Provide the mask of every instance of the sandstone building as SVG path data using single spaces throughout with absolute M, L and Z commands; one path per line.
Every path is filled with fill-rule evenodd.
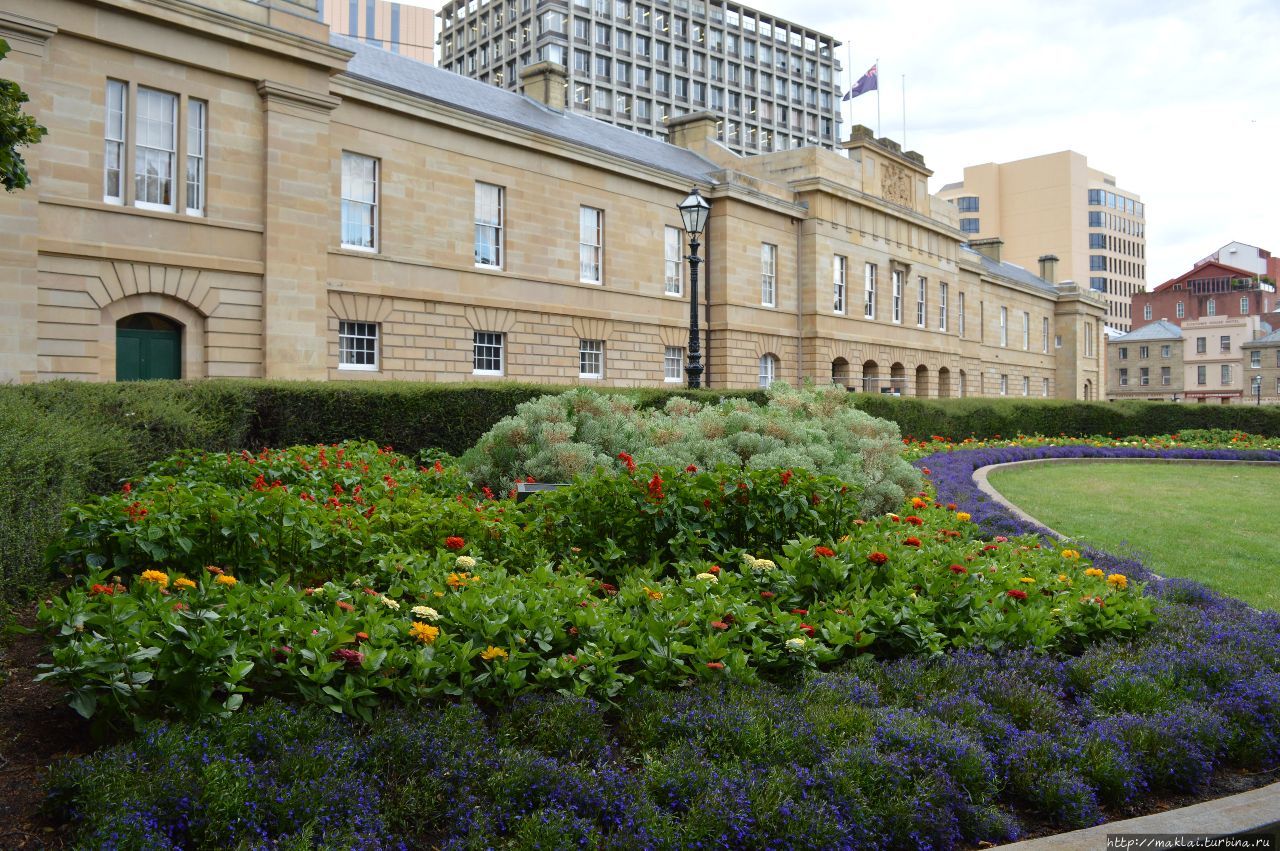
M 1049 257 L 1037 274 L 1001 261 L 995 242 L 966 248 L 953 206 L 927 193 L 923 158 L 856 128 L 843 154 L 812 146 L 743 158 L 718 142 L 715 117 L 697 112 L 669 122 L 672 145 L 564 109 L 565 69 L 546 62 L 522 70 L 525 95 L 509 92 L 337 35 L 320 22 L 316 0 L 12 0 L 0 14 L 0 35 L 15 48 L 0 70 L 31 94 L 30 109 L 51 132 L 26 152 L 34 185 L 0 198 L 0 380 L 253 376 L 302 379 L 523 380 L 631 387 L 682 382 L 690 306 L 684 237 L 675 205 L 696 185 L 711 203 L 698 310 L 703 317 L 708 387 L 751 387 L 779 379 L 836 380 L 854 389 L 933 396 L 986 395 L 1096 397 L 1101 383 L 1103 301 L 1087 287 L 1058 280 Z
M 386 0 L 319 0 L 318 7 L 322 20 L 329 25 L 331 33 L 356 38 L 398 54 L 430 64 L 434 61 L 434 36 L 435 11 L 424 7 Z

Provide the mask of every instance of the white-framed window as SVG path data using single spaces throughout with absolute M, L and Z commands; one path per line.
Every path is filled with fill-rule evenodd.
M 1030 334 L 1030 323 L 1029 312 L 1024 311 L 1022 315 L 1023 321 L 1024 350 L 1029 350 Z
M 1127 386 L 1129 382 L 1128 377 L 1128 368 L 1119 368 L 1118 373 L 1119 382 L 1120 386 Z
M 1047 398 L 1049 396 L 1050 382 L 1049 378 L 1046 377 L 1042 379 L 1042 396 Z
M 1224 386 L 1229 386 L 1232 382 L 1232 368 L 1230 364 L 1223 364 L 1221 367 L 1221 384 Z
M 1240 299 L 1240 315 L 1247 315 L 1249 311 L 1249 298 L 1243 295 Z M 1150 316 L 1146 317 L 1150 319 Z
M 1003 396 L 1007 396 L 1008 390 L 1008 374 L 1001 374 L 999 384 L 999 395 Z
M 343 247 L 377 251 L 378 162 L 375 158 L 343 150 L 342 157 L 341 215 L 341 243 Z
M 1167 358 L 1171 357 L 1171 344 L 1163 344 L 1160 348 L 1160 354 L 1162 358 Z
M 957 295 L 957 304 L 958 334 L 960 338 L 965 338 L 965 293 L 961 291 Z
M 1152 306 L 1149 304 L 1145 304 L 1143 310 L 1144 320 L 1149 322 L 1152 318 L 1153 313 L 1152 310 Z
M 1139 359 L 1144 360 L 1148 359 L 1150 350 L 1148 345 L 1139 345 Z
M 592 207 L 582 206 L 580 210 L 580 282 L 602 284 L 603 224 L 603 211 Z
M 378 323 L 340 320 L 339 325 L 339 359 L 338 366 L 340 370 L 375 371 L 379 370 L 379 327 Z
M 775 245 L 767 243 L 762 243 L 761 248 L 761 305 L 773 308 L 776 304 L 776 259 L 777 249 Z
M 1207 385 L 1207 365 L 1197 365 L 1197 385 Z
M 1029 396 L 1030 386 L 1030 380 L 1028 376 L 1024 376 L 1022 379 L 1022 394 L 1025 398 Z
M 922 328 L 927 326 L 927 278 L 922 276 L 918 278 L 917 311 L 917 326 Z
M 504 260 L 503 255 L 504 220 L 504 187 L 478 182 L 475 185 L 475 230 L 474 259 L 477 266 L 502 268 Z
M 876 312 L 876 284 L 877 268 L 875 264 L 866 262 L 864 276 L 864 317 L 868 319 L 874 319 Z
M 580 362 L 579 378 L 600 379 L 604 377 L 604 340 L 580 340 L 579 356 Z
M 207 145 L 207 105 L 205 101 L 189 98 L 187 108 L 186 194 L 186 211 L 188 215 L 203 216 L 205 211 L 205 200 Z
M 1140 367 L 1139 372 L 1139 382 L 1140 386 L 1148 386 L 1150 383 L 1150 369 L 1147 367 Z
M 1261 368 L 1261 350 L 1255 350 L 1250 351 L 1250 368 Z
M 847 280 L 847 270 L 848 264 L 847 257 L 835 254 L 833 273 L 833 309 L 835 313 L 842 315 L 845 311 Z
M 681 228 L 666 226 L 664 231 L 665 271 L 665 294 L 673 296 L 683 296 L 683 280 L 682 233 Z
M 897 324 L 901 324 L 902 318 L 903 280 L 903 273 L 899 270 L 894 270 L 891 272 L 892 292 L 892 321 Z
M 1049 350 L 1050 322 L 1048 317 L 1042 317 L 1042 352 L 1047 354 Z
M 135 205 L 144 209 L 171 211 L 175 209 L 175 191 L 177 148 L 177 95 L 139 86 L 137 90 L 137 109 L 135 125 L 135 156 L 134 160 Z
M 124 160 L 126 144 L 128 104 L 128 85 L 124 81 L 108 80 L 106 94 L 104 201 L 123 205 L 125 192 L 124 177 Z
M 667 346 L 664 351 L 664 382 L 679 382 L 685 379 L 684 366 L 684 359 L 685 349 L 681 347 Z
M 1207 300 L 1206 309 L 1206 316 L 1216 316 L 1216 299 L 1211 298 Z
M 473 337 L 473 374 L 484 375 L 504 375 L 504 334 L 495 332 L 475 331 Z
M 1175 312 L 1177 318 L 1185 318 L 1185 309 L 1183 301 L 1177 301 L 1176 306 Z
M 761 356 L 759 363 L 759 386 L 763 388 L 768 388 L 776 379 L 778 368 L 778 359 L 773 354 L 765 354 Z
M 948 310 L 949 284 L 945 282 L 939 282 L 939 308 L 938 327 L 940 331 L 947 331 L 949 322 Z
M 1001 306 L 999 316 L 1000 344 L 1003 348 L 1008 346 L 1008 312 L 1007 307 Z
M 1166 367 L 1161 367 L 1161 384 L 1165 386 L 1170 385 L 1172 376 L 1171 367 L 1164 366 Z

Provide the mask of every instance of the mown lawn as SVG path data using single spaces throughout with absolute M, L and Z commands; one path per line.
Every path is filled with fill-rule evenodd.
M 1269 466 L 1103 462 L 1099 463 L 1050 463 L 1003 469 L 992 474 L 989 481 L 1011 501 L 1057 531 L 1111 552 L 1136 554 L 1157 574 L 1193 579 L 1260 608 L 1280 610 L 1280 565 L 1274 507 L 1280 492 L 1280 469 Z

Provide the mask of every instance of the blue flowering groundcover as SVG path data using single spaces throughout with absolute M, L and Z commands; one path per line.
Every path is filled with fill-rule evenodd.
M 268 703 L 207 726 L 157 724 L 133 740 L 59 767 L 51 782 L 50 811 L 74 824 L 78 848 L 519 848 L 954 849 L 1013 839 L 1031 830 L 1070 829 L 1126 815 L 1170 796 L 1201 791 L 1217 772 L 1270 769 L 1280 764 L 1280 614 L 1260 612 L 1185 580 L 1156 579 L 1139 563 L 1086 549 L 1097 566 L 1142 580 L 1158 602 L 1158 625 L 1135 641 L 1097 643 L 1079 655 L 965 651 L 932 658 L 862 659 L 799 681 L 644 693 L 614 706 L 562 695 L 530 696 L 498 709 L 465 703 L 389 708 L 366 725 L 321 709 Z M 990 464 L 1049 457 L 1173 457 L 1280 461 L 1280 452 L 1074 447 L 994 448 L 939 453 L 916 462 L 930 471 L 939 502 L 959 504 L 989 535 L 1043 534 L 977 491 L 971 473 Z

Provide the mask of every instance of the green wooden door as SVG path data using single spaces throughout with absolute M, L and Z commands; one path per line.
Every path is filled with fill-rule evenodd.
M 127 381 L 157 379 L 177 379 L 181 377 L 181 331 L 173 329 L 148 329 L 117 327 L 117 381 Z

